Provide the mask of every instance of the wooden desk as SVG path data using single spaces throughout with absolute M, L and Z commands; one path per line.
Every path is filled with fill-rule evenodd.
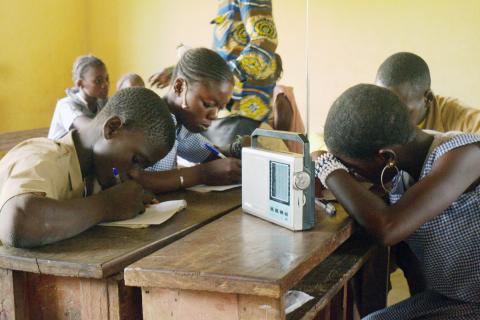
M 353 221 L 339 208 L 337 215 L 331 218 L 319 213 L 317 226 L 312 230 L 304 232 L 293 232 L 244 213 L 238 209 L 176 242 L 138 261 L 125 269 L 125 285 L 142 287 L 143 319 L 285 319 L 283 297 L 287 290 L 296 285 L 306 275 L 337 249 L 353 232 Z
M 21 131 L 5 132 L 0 133 L 0 159 L 5 154 L 12 148 L 19 143 L 25 140 L 38 137 L 47 137 L 49 128 L 36 128 L 38 129 L 25 130 Z
M 125 266 L 180 238 L 241 205 L 241 190 L 237 189 L 220 193 L 212 193 L 202 194 L 188 191 L 168 194 L 158 197 L 160 201 L 171 199 L 187 199 L 187 209 L 177 214 L 163 225 L 140 229 L 132 229 L 113 227 L 95 227 L 73 238 L 31 250 L 0 247 L 0 277 L 0 319 L 137 319 L 141 317 L 140 289 L 124 287 L 122 272 Z

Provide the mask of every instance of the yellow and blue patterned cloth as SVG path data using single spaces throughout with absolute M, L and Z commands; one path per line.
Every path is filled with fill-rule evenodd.
M 212 22 L 214 26 L 214 48 L 229 64 L 236 77 L 233 98 L 233 103 L 230 110 L 231 114 L 236 114 L 260 121 L 266 120 L 271 112 L 271 101 L 276 79 L 277 61 L 275 57 L 275 51 L 278 42 L 276 29 L 272 15 L 272 5 L 271 0 L 220 0 L 217 17 Z

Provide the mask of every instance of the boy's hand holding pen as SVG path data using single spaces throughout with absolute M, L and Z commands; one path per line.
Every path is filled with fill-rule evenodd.
M 149 199 L 146 202 L 145 207 L 147 207 L 152 204 L 156 204 L 160 203 L 157 199 L 153 197 L 153 196 L 150 192 L 146 192 L 144 189 L 145 198 Z M 113 169 L 112 167 L 112 173 L 115 180 L 115 182 L 117 185 L 122 183 L 119 173 L 119 172 L 118 168 L 114 167 Z

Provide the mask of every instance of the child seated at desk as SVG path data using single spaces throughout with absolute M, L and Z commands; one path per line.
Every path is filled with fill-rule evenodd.
M 103 61 L 92 55 L 79 56 L 74 63 L 72 73 L 75 86 L 66 90 L 67 96 L 57 102 L 48 135 L 49 139 L 58 139 L 64 136 L 71 129 L 78 129 L 86 124 L 102 109 L 106 102 L 108 96 L 109 78 L 107 70 Z
M 480 133 L 480 109 L 469 108 L 461 105 L 458 100 L 437 95 L 434 94 L 431 89 L 431 79 L 429 69 L 427 64 L 420 56 L 407 52 L 400 52 L 389 57 L 382 63 L 377 72 L 375 84 L 388 89 L 398 95 L 400 99 L 408 108 L 412 120 L 415 125 L 422 129 L 428 129 L 442 132 L 453 131 L 458 131 L 476 133 Z
M 132 73 L 128 73 L 123 76 L 118 80 L 117 85 L 117 90 L 120 90 L 124 88 L 133 87 L 145 87 L 145 84 L 143 80 L 138 74 Z
M 320 180 L 353 217 L 368 231 L 386 245 L 392 245 L 405 240 L 418 258 L 427 280 L 427 290 L 397 304 L 370 315 L 365 319 L 478 319 L 480 312 L 480 270 L 478 266 L 480 251 L 478 244 L 480 240 L 480 159 L 480 135 L 458 133 L 427 133 L 415 127 L 409 117 L 408 109 L 397 96 L 387 89 L 372 85 L 361 84 L 348 89 L 335 101 L 328 114 L 325 127 L 325 141 L 330 153 L 323 154 L 317 161 L 316 169 Z M 349 172 L 358 174 L 369 180 L 382 185 L 389 194 L 390 205 L 362 186 Z M 393 181 L 391 189 L 386 188 L 389 181 Z
M 174 124 L 165 102 L 152 91 L 144 88 L 127 88 L 117 92 L 95 118 L 83 127 L 69 132 L 62 138 L 58 140 L 39 138 L 24 141 L 8 152 L 0 161 L 0 238 L 3 244 L 18 247 L 32 247 L 47 244 L 71 237 L 101 222 L 128 219 L 143 211 L 144 205 L 152 199 L 137 182 L 129 179 L 127 172 L 135 167 L 143 168 L 151 165 L 166 155 L 174 144 Z M 104 190 L 91 196 L 85 187 L 87 178 L 96 178 Z M 113 167 L 119 169 L 119 176 L 115 177 L 112 172 Z
M 167 94 L 164 98 L 176 123 L 176 140 L 174 146 L 169 154 L 146 171 L 132 170 L 131 176 L 146 188 L 156 193 L 170 191 L 199 184 L 216 185 L 226 185 L 240 182 L 241 164 L 240 160 L 233 158 L 218 159 L 216 155 L 210 152 L 204 145 L 210 142 L 199 133 L 205 131 L 216 117 L 219 110 L 225 107 L 232 94 L 233 86 L 233 76 L 225 61 L 214 51 L 204 48 L 196 48 L 188 50 L 182 55 L 173 72 L 171 85 Z M 177 155 L 191 162 L 201 163 L 192 167 L 177 168 Z M 227 157 L 231 155 L 228 147 L 223 152 Z

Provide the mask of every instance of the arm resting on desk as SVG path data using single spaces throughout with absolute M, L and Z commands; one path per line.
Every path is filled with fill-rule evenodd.
M 478 185 L 480 181 L 480 167 L 477 163 L 480 159 L 480 144 L 467 145 L 448 152 L 436 161 L 431 172 L 408 189 L 399 201 L 392 205 L 388 205 L 379 197 L 365 188 L 348 173 L 342 170 L 333 171 L 326 179 L 326 184 L 338 200 L 353 217 L 373 235 L 377 237 L 384 245 L 393 245 L 405 239 L 418 229 L 423 224 L 439 215 L 451 205 L 460 195 Z
M 192 167 L 182 168 L 166 171 L 161 171 L 155 172 L 139 170 L 133 170 L 128 174 L 145 188 L 155 193 L 161 193 L 189 187 L 201 184 L 212 185 L 228 185 L 240 182 L 241 178 L 241 164 L 240 160 L 232 158 L 219 159 L 196 165 Z
M 140 185 L 132 181 L 128 181 L 115 186 L 90 197 L 64 200 L 57 200 L 34 193 L 21 194 L 10 199 L 5 203 L 0 212 L 0 238 L 3 244 L 15 247 L 33 247 L 48 244 L 74 236 L 101 222 L 128 219 L 133 217 L 144 210 L 144 203 L 151 202 L 151 195 L 144 193 Z

